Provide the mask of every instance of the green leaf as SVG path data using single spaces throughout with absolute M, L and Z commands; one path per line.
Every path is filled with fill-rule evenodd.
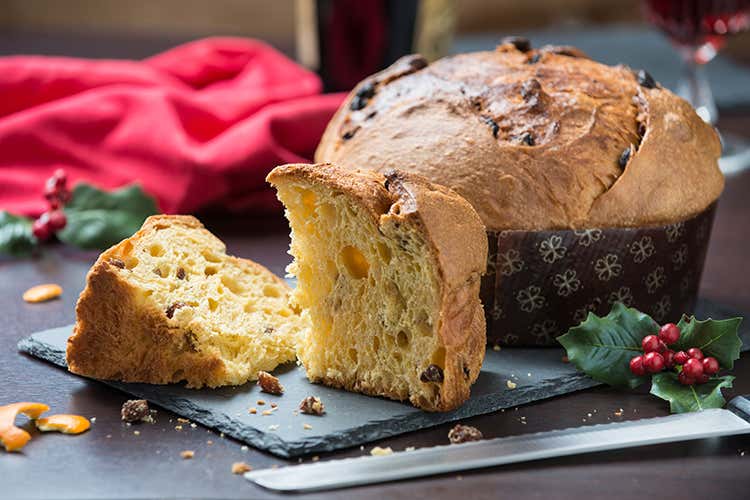
M 0 254 L 5 254 L 13 256 L 22 256 L 30 253 L 36 244 L 36 240 L 31 231 L 32 223 L 30 219 L 12 214 L 6 211 L 0 211 Z
M 106 192 L 86 184 L 77 184 L 73 191 L 71 201 L 64 209 L 68 220 L 65 229 L 58 233 L 58 238 L 66 243 L 87 249 L 105 249 L 132 235 L 140 228 L 145 218 L 158 212 L 154 199 L 149 196 L 137 185 L 132 185 L 110 192 Z
M 738 334 L 738 329 L 742 319 L 738 317 L 724 320 L 715 320 L 709 319 L 701 321 L 683 315 L 678 325 L 681 331 L 680 339 L 674 348 L 676 350 L 686 350 L 692 347 L 699 347 L 706 356 L 712 356 L 716 358 L 723 369 L 732 369 L 734 361 L 739 358 L 742 343 Z
M 721 391 L 722 387 L 731 388 L 735 377 L 727 376 L 712 378 L 704 384 L 688 385 L 682 385 L 678 380 L 677 374 L 672 372 L 665 372 L 653 376 L 650 393 L 660 398 L 670 402 L 670 412 L 675 413 L 681 413 L 699 411 L 711 408 L 722 408 L 726 403 Z
M 636 376 L 629 370 L 629 360 L 642 353 L 641 342 L 646 335 L 657 333 L 659 326 L 651 317 L 632 308 L 628 308 L 618 301 L 606 317 L 598 317 L 591 312 L 583 323 L 570 329 L 567 333 L 557 338 L 566 350 L 568 358 L 577 368 L 596 380 L 610 385 L 634 388 L 647 381 L 648 376 Z

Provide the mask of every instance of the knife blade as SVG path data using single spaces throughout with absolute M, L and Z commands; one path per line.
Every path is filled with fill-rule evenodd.
M 451 445 L 440 446 L 400 452 L 384 456 L 367 456 L 252 471 L 245 474 L 246 479 L 265 488 L 277 491 L 293 491 L 302 492 L 332 489 L 432 475 L 541 459 L 632 447 L 740 434 L 750 433 L 750 396 L 739 396 L 730 401 L 727 409 L 711 409 L 698 412 L 622 422 L 594 425 Z

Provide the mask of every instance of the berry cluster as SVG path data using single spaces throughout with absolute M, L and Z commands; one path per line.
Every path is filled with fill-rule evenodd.
M 44 190 L 44 195 L 49 204 L 49 210 L 41 214 L 39 218 L 35 220 L 32 226 L 33 235 L 40 241 L 44 241 L 50 238 L 53 234 L 62 229 L 66 226 L 67 220 L 62 208 L 71 198 L 71 193 L 67 186 L 67 175 L 63 169 L 57 169 L 53 174 L 46 182 Z
M 675 352 L 667 347 L 679 341 L 681 333 L 679 327 L 671 322 L 662 326 L 657 335 L 649 335 L 643 338 L 642 347 L 644 354 L 632 358 L 629 365 L 632 373 L 639 376 L 649 373 L 657 373 L 667 369 L 674 369 L 679 372 L 678 379 L 684 385 L 702 384 L 708 381 L 710 377 L 718 372 L 720 367 L 716 357 L 705 357 L 702 351 L 695 346 L 685 351 Z

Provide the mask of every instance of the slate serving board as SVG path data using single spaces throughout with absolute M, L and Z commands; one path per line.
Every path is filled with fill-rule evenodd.
M 598 385 L 595 381 L 577 372 L 573 366 L 562 362 L 563 350 L 555 348 L 504 348 L 498 352 L 488 349 L 481 373 L 473 388 L 471 399 L 456 411 L 445 413 L 427 413 L 406 404 L 311 384 L 306 379 L 303 368 L 291 365 L 280 367 L 275 373 L 285 387 L 285 393 L 279 397 L 261 392 L 254 382 L 235 387 L 195 390 L 176 385 L 158 385 L 123 383 L 111 381 L 102 382 L 211 428 L 251 445 L 282 457 L 292 457 L 355 446 L 387 437 L 564 394 Z M 65 346 L 72 329 L 70 325 L 36 333 L 20 341 L 18 347 L 22 351 L 65 368 Z M 696 317 L 721 319 L 744 314 L 706 301 L 699 301 Z M 317 395 L 325 404 L 326 414 L 320 417 L 293 413 L 300 401 L 308 395 Z M 745 346 L 750 347 L 750 324 L 746 322 L 740 327 Z M 261 411 L 269 408 L 272 401 L 279 405 L 272 415 L 262 416 Z M 513 391 L 506 387 L 509 379 L 518 385 Z M 248 414 L 249 407 L 257 407 L 258 414 Z M 265 406 L 256 405 L 258 398 L 267 401 Z M 303 429 L 304 423 L 310 424 L 312 429 Z

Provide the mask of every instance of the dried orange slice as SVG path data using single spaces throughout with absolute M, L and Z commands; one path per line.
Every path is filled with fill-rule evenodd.
M 22 297 L 24 301 L 31 303 L 41 302 L 53 299 L 59 297 L 62 293 L 62 288 L 56 284 L 42 284 L 33 287 L 25 291 Z
M 26 402 L 20 402 L 2 406 L 0 406 L 0 441 L 8 452 L 20 450 L 31 438 L 28 432 L 15 426 L 15 419 L 20 412 L 32 419 L 36 419 L 43 413 L 49 410 L 48 406 L 42 403 Z
M 68 434 L 79 434 L 86 431 L 90 428 L 90 424 L 89 420 L 82 416 L 69 414 L 58 414 L 36 420 L 36 425 L 39 430 L 43 432 L 56 431 Z

